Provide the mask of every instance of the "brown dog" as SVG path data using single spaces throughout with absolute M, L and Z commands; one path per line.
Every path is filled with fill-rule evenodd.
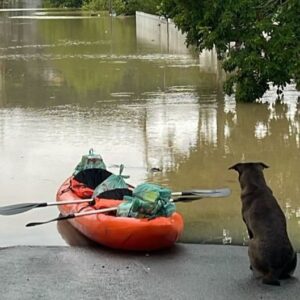
M 250 268 L 262 275 L 264 284 L 280 285 L 279 279 L 284 279 L 290 277 L 295 269 L 297 262 L 297 255 L 294 251 L 287 234 L 286 225 L 286 219 L 271 190 L 267 185 L 263 173 L 263 169 L 269 167 L 263 163 L 238 163 L 228 169 L 235 169 L 239 174 L 239 180 L 241 188 L 242 214 L 243 219 L 247 227 L 250 240 L 248 250 L 250 262 Z

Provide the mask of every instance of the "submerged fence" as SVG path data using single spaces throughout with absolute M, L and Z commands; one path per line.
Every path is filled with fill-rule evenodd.
M 176 27 L 172 20 L 162 17 L 141 12 L 136 12 L 136 32 L 137 40 L 154 46 L 160 46 L 161 50 L 171 53 L 179 53 L 183 54 L 185 53 L 189 53 L 189 49 L 185 46 L 185 35 L 180 32 Z
M 185 41 L 187 36 L 179 30 L 171 19 L 166 19 L 166 18 L 141 12 L 136 12 L 136 32 L 137 42 L 141 44 L 146 44 L 150 47 L 158 48 L 163 52 L 178 54 L 188 54 L 191 50 L 187 47 Z M 214 73 L 219 73 L 220 70 L 215 50 L 211 51 L 204 50 L 203 52 L 199 54 L 199 67 L 207 72 Z

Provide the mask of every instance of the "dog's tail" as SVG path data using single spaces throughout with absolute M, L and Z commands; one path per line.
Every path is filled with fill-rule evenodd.
M 267 273 L 267 274 L 263 276 L 262 282 L 265 284 L 277 286 L 280 286 L 280 282 L 278 278 L 279 277 L 275 275 L 274 272 L 271 272 Z

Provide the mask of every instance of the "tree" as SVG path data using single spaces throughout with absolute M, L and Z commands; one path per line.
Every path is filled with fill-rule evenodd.
M 285 86 L 293 79 L 300 88 L 300 0 L 294 0 L 167 0 L 163 0 L 159 11 L 165 16 L 173 19 L 175 23 L 187 36 L 187 44 L 195 45 L 199 50 L 215 48 L 219 57 L 222 61 L 224 70 L 230 74 L 224 85 L 224 89 L 227 94 L 235 93 L 237 100 L 252 102 L 261 97 L 269 87 L 270 82 L 279 88 L 277 93 L 281 93 Z

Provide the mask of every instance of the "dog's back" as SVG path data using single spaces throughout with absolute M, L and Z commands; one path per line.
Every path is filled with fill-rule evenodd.
M 279 280 L 288 277 L 294 270 L 296 266 L 297 257 L 293 249 L 287 234 L 285 217 L 271 190 L 267 185 L 263 173 L 263 169 L 267 167 L 264 163 L 240 163 L 229 168 L 238 171 L 241 188 L 242 212 L 243 219 L 246 224 L 250 238 L 248 249 L 251 267 L 263 275 L 263 282 L 267 284 L 280 285 Z

